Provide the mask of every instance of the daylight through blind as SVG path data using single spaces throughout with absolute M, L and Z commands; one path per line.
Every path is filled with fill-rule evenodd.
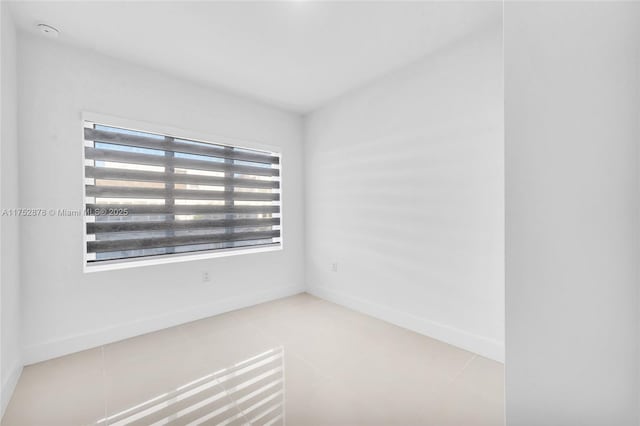
M 85 122 L 84 134 L 87 261 L 93 263 L 102 261 L 191 252 L 275 245 L 280 244 L 280 156 L 275 153 L 209 143 Z

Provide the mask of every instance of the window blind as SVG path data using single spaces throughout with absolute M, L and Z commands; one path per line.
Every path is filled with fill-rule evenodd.
M 280 202 L 280 157 L 277 153 L 184 139 L 165 135 L 85 122 L 84 137 L 86 221 L 86 253 L 87 263 L 182 253 L 279 245 L 281 241 Z

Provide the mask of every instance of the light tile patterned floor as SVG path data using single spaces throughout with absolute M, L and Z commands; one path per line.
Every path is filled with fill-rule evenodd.
M 305 294 L 295 296 L 220 315 L 30 366 L 25 368 L 2 422 L 3 426 L 143 425 L 230 424 L 309 426 L 395 425 L 464 426 L 503 426 L 503 365 L 446 344 Z

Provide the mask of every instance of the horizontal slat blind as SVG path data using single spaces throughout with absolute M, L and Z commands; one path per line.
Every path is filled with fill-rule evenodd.
M 87 262 L 92 263 L 142 257 L 201 251 L 273 245 L 280 245 L 280 156 L 275 153 L 197 141 L 85 122 L 84 135 Z

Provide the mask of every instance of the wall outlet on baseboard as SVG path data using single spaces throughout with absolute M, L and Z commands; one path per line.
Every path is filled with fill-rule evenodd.
M 202 281 L 203 283 L 207 283 L 210 282 L 210 276 L 208 271 L 204 271 L 203 273 L 202 271 Z
M 338 264 L 337 262 L 333 262 L 331 265 L 331 271 L 334 272 L 338 272 Z

